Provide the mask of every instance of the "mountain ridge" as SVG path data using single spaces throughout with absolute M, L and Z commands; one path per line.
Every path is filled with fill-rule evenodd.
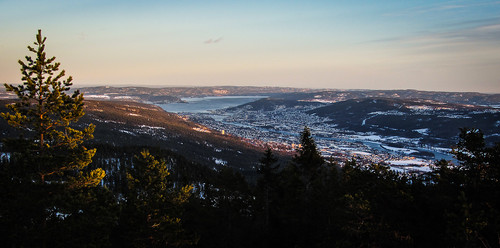
M 431 100 L 450 103 L 456 103 L 480 105 L 500 105 L 500 94 L 496 93 L 489 94 L 485 93 L 469 92 L 452 92 L 434 91 L 408 90 L 353 90 L 319 89 L 282 87 L 235 86 L 199 87 L 162 87 L 158 88 L 136 87 L 94 87 L 80 88 L 79 90 L 85 94 L 87 98 L 95 94 L 106 95 L 111 100 L 116 98 L 116 96 L 128 96 L 138 101 L 158 103 L 163 103 L 179 101 L 184 97 L 222 96 L 231 95 L 268 95 L 272 97 L 300 100 L 306 100 L 327 101 L 334 102 L 353 99 L 372 97 L 377 97 Z
M 237 137 L 226 135 L 190 121 L 175 114 L 167 112 L 155 105 L 135 102 L 113 101 L 103 101 L 85 100 L 85 114 L 76 125 L 81 128 L 91 123 L 95 125 L 94 139 L 89 144 L 106 144 L 114 146 L 155 146 L 172 151 L 203 165 L 215 168 L 226 166 L 236 168 L 241 171 L 253 171 L 253 166 L 258 165 L 258 160 L 264 148 L 253 146 Z M 0 118 L 0 126 L 3 130 L 2 137 L 16 137 L 17 133 Z M 0 100 L 0 113 L 8 110 L 3 106 L 12 101 L 6 100 Z
M 404 137 L 420 137 L 427 142 L 436 143 L 442 143 L 442 140 L 448 140 L 448 143 L 455 140 L 459 129 L 464 127 L 477 128 L 481 129 L 486 134 L 493 134 L 497 133 L 500 119 L 500 110 L 494 108 L 483 106 L 476 106 L 454 103 L 445 103 L 426 100 L 411 100 L 380 98 L 366 98 L 364 99 L 352 99 L 340 102 L 333 103 L 326 106 L 307 111 L 307 113 L 316 115 L 322 117 L 327 117 L 340 128 L 347 128 L 354 131 L 361 132 L 373 132 L 385 135 L 400 135 Z

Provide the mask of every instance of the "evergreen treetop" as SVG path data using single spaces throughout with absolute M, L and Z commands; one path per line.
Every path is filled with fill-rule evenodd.
M 311 172 L 316 170 L 325 163 L 324 159 L 321 154 L 318 150 L 315 142 L 311 135 L 309 127 L 305 126 L 300 136 L 301 147 L 297 150 L 298 154 L 294 156 L 294 162 L 303 168 L 303 170 L 307 172 Z
M 279 164 L 275 165 L 278 161 L 278 158 L 273 154 L 272 149 L 268 147 L 265 152 L 263 157 L 259 160 L 260 164 L 260 165 L 257 170 L 257 173 L 262 174 L 264 178 L 264 180 L 269 180 L 272 174 L 276 172 L 280 165 Z
M 191 244 L 196 241 L 182 228 L 181 218 L 183 210 L 183 205 L 187 203 L 194 186 L 188 185 L 179 188 L 175 188 L 172 181 L 169 180 L 169 173 L 165 159 L 158 160 L 147 150 L 143 150 L 139 156 L 135 156 L 134 161 L 134 166 L 127 173 L 128 190 L 127 201 L 125 205 L 125 211 L 127 215 L 123 219 L 122 227 L 133 247 L 176 247 L 184 245 Z

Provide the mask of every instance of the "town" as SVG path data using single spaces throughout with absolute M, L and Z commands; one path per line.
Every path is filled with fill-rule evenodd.
M 256 146 L 269 147 L 276 151 L 292 154 L 298 148 L 299 134 L 305 126 L 310 128 L 318 147 L 326 159 L 342 164 L 348 160 L 354 159 L 366 165 L 375 163 L 388 165 L 395 171 L 414 173 L 420 173 L 430 171 L 436 159 L 453 159 L 446 149 L 420 146 L 418 139 L 411 139 L 397 136 L 383 137 L 369 133 L 358 133 L 337 128 L 328 118 L 307 114 L 308 110 L 315 108 L 314 104 L 305 106 L 292 108 L 278 107 L 271 111 L 253 110 L 248 106 L 244 106 L 232 108 L 215 110 L 208 113 L 180 113 L 191 120 L 201 124 L 226 135 L 231 135 L 240 137 Z M 407 147 L 396 147 L 398 144 L 407 144 Z

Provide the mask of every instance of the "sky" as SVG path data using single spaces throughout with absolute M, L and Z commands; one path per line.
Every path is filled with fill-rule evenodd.
M 409 1 L 393 0 L 339 1 L 264 1 L 156 0 L 126 1 L 87 0 L 75 1 L 49 0 L 0 0 L 0 83 L 21 83 L 19 60 L 30 54 L 26 47 L 33 44 L 38 28 L 47 37 L 46 48 L 48 56 L 55 56 L 67 75 L 73 76 L 75 87 L 102 85 L 115 86 L 214 86 L 231 85 L 345 89 L 410 89 L 440 91 L 468 91 L 488 93 L 500 93 L 500 1 L 441 1 L 431 0 Z

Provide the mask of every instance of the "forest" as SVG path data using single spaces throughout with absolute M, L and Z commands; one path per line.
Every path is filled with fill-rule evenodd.
M 257 157 L 256 179 L 246 177 L 229 167 L 215 170 L 192 161 L 172 151 L 154 146 L 119 146 L 91 143 L 95 126 L 91 124 L 80 129 L 75 125 L 84 114 L 84 97 L 78 90 L 69 94 L 73 79 L 58 69 L 60 64 L 45 54 L 45 39 L 39 30 L 33 47 L 27 47 L 36 57 L 26 56 L 26 61 L 20 61 L 23 85 L 5 85 L 7 91 L 15 93 L 18 99 L 0 116 L 20 134 L 1 141 L 2 155 L 0 163 L 0 236 L 3 247 L 500 247 L 500 143 L 487 147 L 480 129 L 462 128 L 452 152 L 460 164 L 453 164 L 448 161 L 436 161 L 436 170 L 422 175 L 399 174 L 380 164 L 361 164 L 353 159 L 340 163 L 322 158 L 308 127 L 298 130 L 301 144 L 290 162 L 282 163 L 270 148 Z

